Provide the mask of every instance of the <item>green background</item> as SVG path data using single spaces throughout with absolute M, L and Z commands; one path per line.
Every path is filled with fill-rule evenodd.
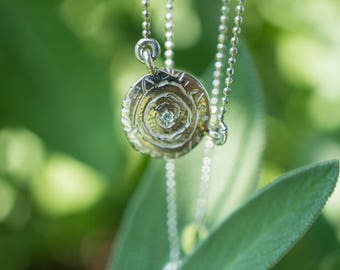
M 150 160 L 133 152 L 120 131 L 119 110 L 122 98 L 129 87 L 146 69 L 134 57 L 134 46 L 140 36 L 141 21 L 139 1 L 69 0 L 60 1 L 32 0 L 1 0 L 0 5 L 0 270 L 35 269 L 104 269 L 124 210 Z M 340 37 L 337 32 L 340 25 L 340 3 L 335 0 L 318 1 L 314 0 L 259 0 L 247 2 L 241 42 L 247 44 L 263 88 L 265 117 L 259 120 L 265 123 L 266 143 L 261 167 L 258 187 L 265 185 L 282 173 L 310 162 L 340 157 Z M 214 57 L 216 42 L 219 1 L 175 1 L 175 18 L 176 66 L 202 76 Z M 340 194 L 336 191 L 326 207 L 324 214 L 304 238 L 275 269 L 315 269 L 326 270 L 339 269 L 340 259 L 339 237 L 340 233 Z M 155 38 L 163 40 L 164 1 L 152 1 L 152 31 Z M 231 111 L 233 95 L 237 101 L 237 91 L 231 94 Z M 144 226 L 142 221 L 135 226 Z

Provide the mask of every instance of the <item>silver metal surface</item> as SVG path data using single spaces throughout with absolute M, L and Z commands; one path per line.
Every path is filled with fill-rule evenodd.
M 136 57 L 140 62 L 145 63 L 146 61 L 144 54 L 144 53 L 146 50 L 150 52 L 151 57 L 153 61 L 157 60 L 160 55 L 161 51 L 160 45 L 159 44 L 157 40 L 150 38 L 143 38 L 139 40 L 135 46 L 135 53 Z
M 226 112 L 226 106 L 229 101 L 228 97 L 231 91 L 231 87 L 233 82 L 234 68 L 236 61 L 236 57 L 238 50 L 239 36 L 241 32 L 241 25 L 243 21 L 244 4 L 245 0 L 238 0 L 235 10 L 236 14 L 234 18 L 234 25 L 232 29 L 232 35 L 230 39 L 230 45 L 228 63 L 226 70 L 225 88 L 223 90 L 222 105 L 220 106 L 220 110 L 218 118 L 219 118 L 220 122 L 224 122 L 224 116 Z
M 121 113 L 121 122 L 128 139 L 133 147 L 138 151 L 153 157 L 172 158 L 177 158 L 187 153 L 198 144 L 208 131 L 208 124 L 210 116 L 209 99 L 206 91 L 200 82 L 192 76 L 182 71 L 174 71 L 170 74 L 165 70 L 156 70 L 155 74 L 148 74 L 139 79 L 129 90 L 123 102 Z
M 151 36 L 151 34 L 150 25 L 151 27 L 150 18 L 149 1 L 147 0 L 141 0 L 142 5 L 143 9 L 142 14 L 143 18 L 142 27 L 142 36 L 145 38 L 150 38 Z
M 219 127 L 214 128 L 210 127 L 209 130 L 209 137 L 211 138 L 215 145 L 223 145 L 227 141 L 228 133 L 228 129 L 225 123 L 224 122 L 220 122 L 219 125 Z
M 173 4 L 174 0 L 167 0 L 166 4 L 165 25 L 165 45 L 164 43 L 165 49 L 164 55 L 165 57 L 165 64 L 166 68 L 169 72 L 173 69 L 174 65 L 174 57 L 173 59 L 174 53 L 174 41 L 173 20 Z
M 176 201 L 177 203 L 176 192 L 176 182 L 175 163 L 173 159 L 166 159 L 166 163 L 165 167 L 166 173 L 166 190 L 167 212 L 167 227 L 169 247 L 170 251 L 169 258 L 169 264 L 163 269 L 169 269 L 176 270 L 179 265 L 180 261 L 181 254 L 177 220 L 177 206 Z

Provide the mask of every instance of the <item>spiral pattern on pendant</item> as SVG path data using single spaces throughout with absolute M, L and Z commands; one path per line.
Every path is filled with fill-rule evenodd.
M 170 73 L 165 70 L 158 70 L 154 75 L 148 74 L 139 79 L 129 90 L 123 101 L 121 112 L 121 120 L 123 128 L 131 145 L 139 152 L 155 157 L 159 157 L 176 158 L 185 154 L 198 144 L 208 129 L 208 123 L 210 116 L 209 99 L 206 91 L 200 82 L 191 75 L 180 71 L 173 71 Z

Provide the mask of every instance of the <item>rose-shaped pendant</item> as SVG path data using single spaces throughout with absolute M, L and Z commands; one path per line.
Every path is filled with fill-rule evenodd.
M 200 82 L 191 75 L 181 71 L 173 70 L 171 72 L 156 69 L 154 73 L 145 75 L 138 80 L 128 91 L 124 99 L 121 110 L 121 121 L 123 128 L 130 143 L 138 151 L 153 157 L 172 158 L 177 158 L 187 153 L 198 144 L 201 140 L 208 132 L 208 127 L 210 116 L 210 111 L 208 94 Z

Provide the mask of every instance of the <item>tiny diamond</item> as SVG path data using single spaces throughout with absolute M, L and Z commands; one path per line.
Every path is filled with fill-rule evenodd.
M 165 127 L 169 128 L 170 127 L 174 124 L 175 118 L 174 114 L 170 111 L 166 110 L 162 112 L 159 116 L 159 118 L 165 126 Z

